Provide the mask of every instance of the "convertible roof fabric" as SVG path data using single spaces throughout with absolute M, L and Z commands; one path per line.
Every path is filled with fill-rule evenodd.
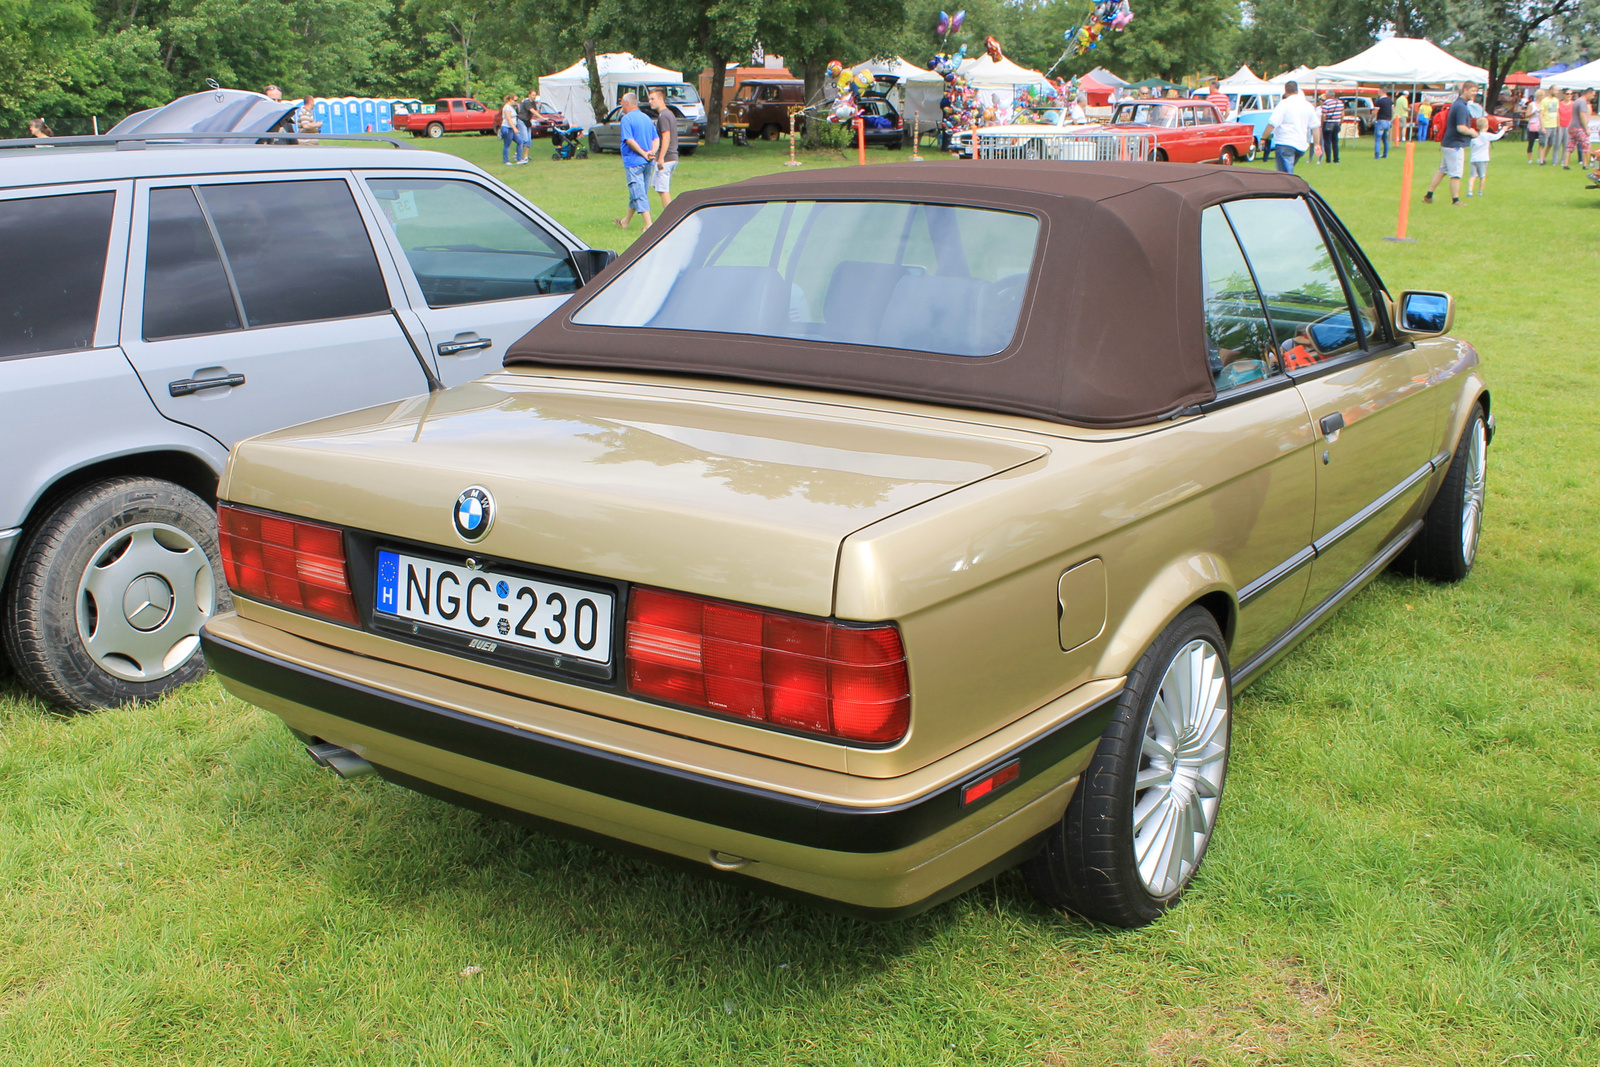
M 1115 427 L 1149 423 L 1216 396 L 1207 360 L 1200 274 L 1200 215 L 1207 206 L 1243 197 L 1306 194 L 1304 179 L 1274 172 L 1184 164 L 986 161 L 894 164 L 766 176 L 677 196 L 659 222 L 565 305 L 508 348 L 505 365 L 540 364 L 683 373 L 807 386 L 1029 416 L 1080 426 Z M 742 334 L 576 325 L 572 315 L 689 213 L 711 204 L 830 199 L 925 202 L 1030 213 L 1042 221 L 1032 274 L 1011 345 L 995 356 L 973 357 Z

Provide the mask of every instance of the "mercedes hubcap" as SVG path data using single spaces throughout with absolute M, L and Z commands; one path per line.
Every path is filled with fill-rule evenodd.
M 1463 560 L 1468 566 L 1474 561 L 1480 530 L 1486 490 L 1486 432 L 1482 421 L 1475 421 L 1467 445 L 1463 500 L 1461 533 Z
M 97 665 L 120 680 L 146 683 L 170 675 L 184 665 L 199 646 L 198 630 L 214 609 L 216 586 L 210 563 L 203 549 L 182 529 L 163 523 L 142 523 L 115 533 L 94 556 L 80 579 L 76 597 L 79 638 Z
M 1186 884 L 1202 856 L 1215 823 L 1226 768 L 1229 732 L 1230 698 L 1217 651 L 1208 641 L 1195 639 L 1182 648 L 1168 666 L 1152 706 L 1142 744 L 1133 815 L 1134 851 L 1140 878 L 1153 897 L 1168 897 Z

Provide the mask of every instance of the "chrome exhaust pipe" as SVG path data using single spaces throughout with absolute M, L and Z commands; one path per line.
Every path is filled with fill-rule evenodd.
M 365 759 L 343 747 L 328 743 L 321 743 L 306 746 L 306 752 L 317 764 L 332 770 L 343 778 L 352 779 L 375 773 L 375 768 Z

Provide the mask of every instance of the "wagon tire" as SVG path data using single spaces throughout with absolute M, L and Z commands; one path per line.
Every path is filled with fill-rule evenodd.
M 1023 865 L 1029 890 L 1044 903 L 1113 926 L 1135 928 L 1154 921 L 1175 904 L 1197 871 L 1215 828 L 1230 747 L 1232 692 L 1225 642 L 1212 613 L 1197 605 L 1181 613 L 1153 642 L 1130 673 L 1110 721 L 1062 819 L 1045 833 L 1040 852 Z
M 445 131 L 443 124 L 438 122 L 430 122 L 426 128 L 426 136 L 431 139 L 437 139 L 442 137 Z
M 587 136 L 589 151 L 596 155 L 601 154 L 603 150 L 600 146 L 595 134 L 591 131 Z
M 1425 515 L 1423 527 L 1396 561 L 1395 569 L 1441 583 L 1455 583 L 1467 577 L 1475 563 L 1486 499 L 1487 421 L 1481 405 L 1475 407 L 1455 450 L 1443 483 Z
M 3 600 L 5 651 L 23 684 L 47 702 L 70 710 L 89 711 L 152 699 L 201 675 L 206 670 L 198 639 L 199 625 L 217 612 L 232 608 L 218 553 L 215 512 L 195 494 L 173 483 L 151 478 L 120 477 L 89 484 L 48 507 L 27 532 Z

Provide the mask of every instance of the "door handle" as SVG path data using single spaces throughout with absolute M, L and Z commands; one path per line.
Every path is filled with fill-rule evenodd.
M 1320 418 L 1319 425 L 1325 437 L 1331 439 L 1339 433 L 1346 425 L 1344 417 L 1341 412 L 1336 412 Z
M 171 397 L 181 397 L 209 388 L 240 386 L 246 383 L 246 376 L 240 372 L 217 377 L 199 379 L 187 378 L 169 382 L 168 390 Z
M 491 347 L 493 343 L 492 339 L 486 338 L 481 338 L 470 341 L 464 341 L 442 342 L 437 345 L 436 350 L 439 356 L 448 356 L 471 350 L 485 349 Z

